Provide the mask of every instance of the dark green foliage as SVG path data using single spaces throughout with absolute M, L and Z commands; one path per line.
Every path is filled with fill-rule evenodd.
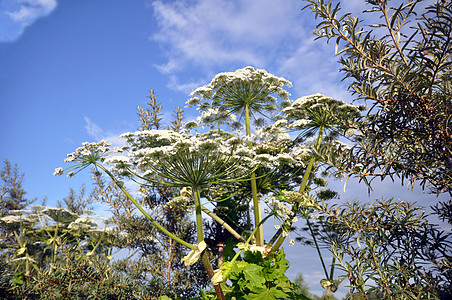
M 351 148 L 338 144 L 324 143 L 317 152 L 319 158 L 339 175 L 355 176 L 370 188 L 372 180 L 398 177 L 410 184 L 418 183 L 436 193 L 452 193 L 452 137 L 450 128 L 452 109 L 451 75 L 452 55 L 452 1 L 439 1 L 429 5 L 424 12 L 418 11 L 420 1 L 410 0 L 405 3 L 383 0 L 366 1 L 370 7 L 365 13 L 377 14 L 381 23 L 365 25 L 362 20 L 347 13 L 341 15 L 340 6 L 321 0 L 307 0 L 308 6 L 319 20 L 315 33 L 318 37 L 336 42 L 336 53 L 342 66 L 340 70 L 349 84 L 349 91 L 359 99 L 364 99 L 371 108 L 366 116 L 356 118 L 349 136 L 353 144 Z M 452 275 L 450 234 L 428 223 L 426 217 L 420 214 L 420 208 L 406 202 L 391 201 L 376 201 L 372 206 L 353 203 L 341 208 L 320 204 L 320 210 L 327 213 L 327 218 L 318 220 L 319 227 L 326 229 L 317 232 L 337 231 L 338 235 L 322 235 L 327 246 L 332 248 L 353 288 L 364 297 L 368 291 L 369 279 L 374 280 L 376 293 L 383 298 L 408 299 L 432 299 L 436 297 L 447 299 L 451 294 Z M 444 221 L 451 222 L 451 201 L 437 203 L 433 210 Z
M 289 262 L 285 259 L 285 255 L 282 248 L 278 252 L 264 259 L 260 251 L 245 251 L 243 259 L 235 262 L 225 262 L 222 268 L 226 277 L 229 277 L 229 281 L 233 284 L 229 285 L 223 282 L 222 286 L 226 299 L 248 299 L 252 300 L 257 299 L 293 299 L 310 300 L 305 295 L 296 293 L 298 286 L 290 281 L 284 274 L 289 267 Z
M 6 158 L 4 164 L 0 172 L 0 176 L 2 183 L 0 194 L 0 200 L 1 204 L 0 209 L 0 217 L 8 214 L 9 210 L 19 210 L 24 208 L 28 205 L 34 202 L 37 199 L 30 200 L 25 198 L 26 191 L 23 189 L 22 185 L 24 174 L 19 171 L 17 164 L 15 164 L 13 168 L 11 164 Z
M 443 293 L 450 293 L 451 282 L 450 278 L 450 267 L 446 264 L 452 260 L 452 235 L 429 223 L 424 214 L 423 208 L 403 201 L 387 200 L 382 199 L 370 204 L 362 204 L 355 202 L 340 206 L 322 204 L 317 208 L 328 217 L 320 220 L 328 232 L 336 232 L 336 236 L 326 235 L 321 232 L 317 233 L 319 237 L 332 251 L 337 260 L 337 264 L 349 280 L 350 288 L 356 292 L 361 293 L 376 292 L 384 299 L 396 298 L 394 299 L 435 299 Z M 372 284 L 369 280 L 375 281 L 375 286 L 371 288 Z
M 331 149 L 324 148 L 320 152 L 324 159 L 336 167 L 339 172 L 345 172 L 357 176 L 363 180 L 367 177 L 399 177 L 403 180 L 418 181 L 423 187 L 427 185 L 437 193 L 450 192 L 452 184 L 452 138 L 451 134 L 452 94 L 451 68 L 452 56 L 452 1 L 438 1 L 423 12 L 416 11 L 419 1 L 412 0 L 405 4 L 388 0 L 367 1 L 370 7 L 369 11 L 380 16 L 381 23 L 363 26 L 361 20 L 348 14 L 340 14 L 340 6 L 320 0 L 308 0 L 309 6 L 320 20 L 315 33 L 318 38 L 333 39 L 336 43 L 336 52 L 342 65 L 341 72 L 350 84 L 349 89 L 357 98 L 366 100 L 371 107 L 367 116 L 355 124 L 360 133 L 355 138 L 356 144 L 351 150 L 341 149 L 327 155 Z M 367 28 L 380 27 L 378 31 Z

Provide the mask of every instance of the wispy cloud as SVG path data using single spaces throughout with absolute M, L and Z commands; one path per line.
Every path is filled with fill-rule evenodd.
M 256 64 L 262 64 L 267 58 L 265 49 L 259 50 L 259 46 L 266 48 L 270 44 L 276 44 L 282 38 L 279 30 L 288 23 L 284 20 L 289 5 L 280 5 L 272 0 L 250 1 L 201 0 L 196 2 L 176 1 L 172 2 L 154 1 L 152 4 L 156 18 L 160 28 L 159 32 L 153 35 L 152 39 L 167 47 L 168 63 L 158 66 L 161 71 L 167 73 L 180 70 L 188 64 L 194 64 L 207 67 L 229 63 Z
M 50 14 L 57 6 L 57 0 L 5 0 L 0 2 L 0 42 L 9 42 L 17 40 L 21 36 L 25 29 L 27 27 L 33 24 L 37 20 Z
M 107 132 L 89 118 L 85 116 L 84 118 L 85 122 L 85 129 L 88 135 L 94 139 L 95 141 L 99 141 L 103 139 L 107 140 L 108 142 L 112 144 L 112 147 L 120 147 L 125 145 L 125 143 L 124 139 L 120 138 L 120 134 L 116 134 L 111 132 Z
M 97 140 L 103 139 L 105 135 L 104 131 L 98 125 L 92 121 L 87 117 L 84 117 L 85 123 L 86 123 L 85 128 L 89 136 L 90 136 Z
M 199 86 L 208 82 L 216 72 L 230 71 L 250 65 L 259 68 L 263 68 L 279 76 L 285 77 L 294 83 L 293 93 L 297 97 L 319 92 L 341 99 L 348 96 L 343 86 L 339 86 L 340 77 L 332 48 L 327 46 L 321 41 L 313 42 L 314 16 L 307 11 L 300 11 L 304 4 L 297 0 L 278 1 L 270 0 L 209 0 L 187 1 L 178 0 L 169 2 L 158 0 L 151 3 L 158 26 L 158 31 L 150 38 L 163 48 L 166 58 L 166 62 L 156 67 L 169 78 L 168 88 L 188 92 Z M 192 78 L 190 72 L 194 68 L 203 78 Z

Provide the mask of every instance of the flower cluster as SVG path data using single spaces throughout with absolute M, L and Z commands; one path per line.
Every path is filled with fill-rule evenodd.
M 72 162 L 80 158 L 86 157 L 100 153 L 104 153 L 110 151 L 109 146 L 111 146 L 112 145 L 104 140 L 102 140 L 98 142 L 86 142 L 82 143 L 82 147 L 77 148 L 75 152 L 68 154 L 66 160 L 65 158 L 64 162 Z
M 280 197 L 277 198 L 273 196 L 272 197 L 266 198 L 263 200 L 276 215 L 279 218 L 283 218 L 281 219 L 287 220 L 292 218 L 293 223 L 297 222 L 297 218 L 295 217 L 294 216 L 294 212 L 287 206 L 282 202 L 284 201 L 280 201 Z M 275 229 L 279 229 L 278 225 L 277 224 Z
M 127 139 L 128 144 L 123 150 L 128 150 L 128 157 L 136 164 L 145 166 L 149 164 L 156 163 L 160 160 L 168 159 L 186 151 L 190 153 L 198 153 L 204 155 L 237 155 L 237 153 L 245 153 L 246 146 L 245 142 L 236 136 L 232 136 L 226 139 L 221 138 L 215 133 L 190 135 L 169 130 L 149 130 L 145 131 L 139 131 L 132 133 L 127 133 L 120 136 Z M 122 156 L 121 161 L 126 162 L 127 158 Z M 119 157 L 115 159 L 119 162 Z
M 208 182 L 212 183 L 217 180 L 230 179 L 234 176 L 239 177 L 251 170 L 256 164 L 253 160 L 253 152 L 249 150 L 245 140 L 235 135 L 219 133 L 215 130 L 202 134 L 191 135 L 170 130 L 146 130 L 123 134 L 122 137 L 127 139 L 127 144 L 123 149 L 123 156 L 115 156 L 108 159 L 104 162 L 116 164 L 114 170 L 124 172 L 125 170 L 133 172 L 143 179 L 152 181 L 156 176 L 167 180 L 169 185 L 184 187 L 191 186 L 204 186 Z M 177 202 L 185 199 L 177 198 L 171 202 Z
M 301 130 L 323 126 L 324 129 L 333 128 L 341 129 L 348 134 L 352 133 L 349 128 L 353 127 L 355 120 L 360 117 L 360 112 L 366 109 L 366 107 L 361 105 L 352 105 L 318 93 L 311 95 L 302 97 L 292 102 L 286 103 L 285 107 L 282 111 L 286 114 L 287 125 L 288 129 Z
M 262 69 L 258 69 L 248 66 L 248 67 L 231 72 L 218 73 L 209 84 L 198 88 L 190 94 L 191 98 L 186 102 L 190 106 L 196 105 L 201 112 L 212 110 L 212 112 L 207 113 L 206 117 L 202 117 L 197 121 L 203 121 L 207 123 L 214 122 L 220 122 L 231 124 L 231 120 L 234 128 L 236 119 L 235 115 L 244 115 L 244 107 L 246 106 L 253 112 L 270 112 L 275 110 L 277 98 L 288 99 L 290 94 L 283 88 L 284 86 L 291 87 L 291 82 L 281 77 L 273 75 Z
M 243 124 L 239 123 L 235 114 L 227 112 L 223 107 L 210 107 L 201 111 L 201 116 L 199 116 L 194 120 L 189 121 L 184 124 L 184 127 L 188 130 L 198 127 L 202 127 L 208 123 L 212 128 L 217 124 L 224 124 L 228 125 L 237 130 L 241 128 Z M 197 110 L 200 110 L 199 106 Z
M 200 99 L 194 95 L 198 95 L 204 98 L 212 98 L 215 92 L 219 90 L 219 87 L 225 87 L 228 85 L 233 85 L 240 83 L 246 83 L 265 86 L 268 92 L 275 93 L 281 98 L 286 99 L 291 95 L 281 87 L 286 86 L 291 87 L 292 83 L 284 78 L 273 75 L 262 69 L 255 69 L 250 66 L 241 69 L 239 69 L 234 72 L 223 72 L 216 75 L 209 84 L 198 88 L 189 95 L 193 97 L 187 102 L 190 104 L 197 104 L 196 101 Z
M 292 152 L 280 143 L 263 143 L 257 144 L 253 149 L 249 149 L 247 143 L 247 138 L 234 135 L 224 136 L 220 136 L 215 130 L 204 134 L 190 135 L 168 130 L 149 130 L 147 131 L 138 131 L 134 133 L 126 133 L 121 136 L 127 139 L 128 145 L 124 147 L 125 152 L 123 156 L 114 156 L 105 160 L 105 163 L 113 163 L 119 168 L 125 166 L 129 166 L 134 165 L 139 171 L 152 173 L 154 167 L 158 167 L 168 160 L 172 160 L 181 155 L 186 155 L 188 152 L 191 156 L 204 157 L 210 157 L 215 156 L 231 162 L 235 162 L 240 161 L 241 169 L 237 170 L 241 174 L 252 168 L 259 166 L 269 168 L 275 168 L 284 165 L 288 165 L 292 167 L 298 167 L 303 165 L 302 157 L 298 151 Z
M 112 145 L 104 140 L 102 140 L 98 142 L 86 142 L 82 143 L 82 147 L 77 148 L 75 152 L 68 154 L 64 162 L 68 162 L 75 163 L 74 165 L 66 170 L 68 177 L 72 177 L 76 173 L 80 171 L 90 165 L 99 161 L 103 162 L 110 149 L 109 146 Z M 60 167 L 55 169 L 54 176 L 63 175 L 65 171 Z
M 316 200 L 308 194 L 306 193 L 302 193 L 295 191 L 288 191 L 284 190 L 281 192 L 282 196 L 281 198 L 280 196 L 280 200 L 289 203 L 299 203 L 300 206 L 305 207 L 314 207 L 316 204 Z

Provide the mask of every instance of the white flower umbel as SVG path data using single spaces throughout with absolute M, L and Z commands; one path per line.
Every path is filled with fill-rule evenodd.
M 300 138 L 304 139 L 313 136 L 318 129 L 322 128 L 334 136 L 338 134 L 349 135 L 355 123 L 356 119 L 360 117 L 360 112 L 366 109 L 363 105 L 352 105 L 318 93 L 311 95 L 302 97 L 289 104 L 283 109 L 283 113 L 286 115 L 287 127 L 292 130 L 301 130 Z
M 145 180 L 153 181 L 156 176 L 166 178 L 166 184 L 174 186 L 185 187 L 197 186 L 203 187 L 220 180 L 229 180 L 236 176 L 249 172 L 252 165 L 247 164 L 254 156 L 253 151 L 249 150 L 244 139 L 233 135 L 220 135 L 215 131 L 199 134 L 193 136 L 169 130 L 147 130 L 121 135 L 127 139 L 127 145 L 124 150 L 124 156 L 116 156 L 109 158 L 104 162 L 116 164 L 117 168 L 126 166 L 136 175 Z
M 217 109 L 221 116 L 207 121 L 211 122 L 219 125 L 226 122 L 222 121 L 231 114 L 237 115 L 245 118 L 246 135 L 251 138 L 251 130 L 250 119 L 254 119 L 256 126 L 260 127 L 264 125 L 264 121 L 260 117 L 269 117 L 276 109 L 277 98 L 286 99 L 289 97 L 289 93 L 282 88 L 285 86 L 291 87 L 291 83 L 287 80 L 269 73 L 261 69 L 256 69 L 250 66 L 232 72 L 218 73 L 208 85 L 198 88 L 189 95 L 195 98 L 188 101 L 188 103 L 197 103 L 199 111 L 205 111 L 209 109 Z M 257 195 L 256 175 L 252 172 L 251 177 L 251 186 L 253 199 L 255 223 L 259 224 L 262 219 L 260 201 Z M 258 245 L 263 247 L 263 231 L 261 226 L 256 235 Z M 232 128 L 238 128 L 234 121 Z M 247 144 L 252 148 L 252 140 Z
M 217 74 L 209 84 L 198 88 L 190 94 L 191 98 L 187 102 L 188 105 L 197 105 L 199 110 L 207 112 L 213 110 L 217 114 L 208 114 L 212 117 L 205 121 L 217 123 L 223 123 L 232 124 L 237 120 L 237 116 L 244 116 L 245 112 L 244 107 L 247 106 L 251 112 L 258 113 L 272 112 L 277 108 L 275 106 L 277 98 L 286 99 L 291 95 L 283 88 L 284 86 L 291 87 L 291 82 L 281 77 L 273 75 L 262 69 L 256 69 L 249 66 L 242 69 L 239 69 L 234 72 L 225 72 Z
M 66 171 L 70 177 L 92 164 L 99 161 L 103 162 L 110 149 L 108 148 L 111 144 L 103 140 L 100 141 L 91 143 L 87 142 L 82 143 L 82 147 L 77 148 L 75 152 L 68 154 L 64 162 L 69 163 L 73 163 L 72 166 L 64 170 L 61 168 L 56 168 L 54 174 L 55 175 L 63 175 Z

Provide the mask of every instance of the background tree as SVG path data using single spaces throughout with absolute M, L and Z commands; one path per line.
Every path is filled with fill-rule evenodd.
M 73 188 L 69 188 L 69 194 L 67 197 L 63 198 L 63 202 L 57 199 L 57 206 L 61 208 L 63 207 L 67 208 L 71 212 L 79 215 L 83 215 L 88 210 L 92 210 L 94 207 L 90 206 L 93 202 L 93 195 L 88 196 L 90 197 L 85 197 L 85 185 L 83 184 L 80 189 L 78 195 Z
M 451 84 L 452 36 L 452 3 L 448 1 L 439 1 L 429 6 L 421 15 L 417 10 L 421 1 L 396 2 L 395 7 L 390 5 L 396 1 L 368 0 L 369 8 L 366 13 L 378 14 L 382 22 L 363 26 L 361 20 L 348 14 L 340 14 L 340 4 L 335 5 L 319 0 L 307 0 L 308 6 L 320 20 L 315 31 L 317 38 L 333 39 L 336 43 L 336 52 L 351 93 L 371 105 L 367 115 L 357 119 L 353 130 L 349 132 L 353 146 L 349 148 L 339 145 L 324 144 L 317 154 L 339 175 L 356 176 L 370 187 L 373 178 L 400 177 L 403 185 L 407 180 L 412 184 L 418 183 L 436 193 L 451 193 L 452 185 L 450 117 L 452 108 Z M 376 278 L 362 275 L 367 271 L 380 273 L 376 282 L 378 291 L 383 298 L 409 299 L 413 297 L 440 298 L 449 299 L 451 292 L 451 267 L 449 263 L 451 255 L 450 234 L 428 223 L 425 216 L 417 214 L 420 208 L 404 202 L 396 203 L 379 200 L 372 207 L 354 203 L 334 213 L 324 202 L 316 208 L 329 216 L 326 225 L 347 231 L 344 236 L 352 239 L 348 242 L 339 243 L 331 237 L 326 238 L 331 248 L 341 250 L 334 253 L 339 260 L 344 253 L 351 256 L 351 261 L 341 262 L 347 273 L 352 265 L 357 268 L 348 274 L 352 287 L 364 286 L 365 278 Z M 438 204 L 435 210 L 439 217 L 450 222 L 451 200 Z M 394 263 L 387 264 L 382 261 L 368 261 L 367 257 L 383 257 L 384 253 L 390 253 L 389 261 L 396 259 Z M 414 270 L 420 262 L 430 262 L 423 275 Z M 351 246 L 351 241 L 366 245 L 356 248 Z M 418 21 L 412 27 L 408 25 L 417 15 Z M 363 287 L 360 295 L 369 296 Z M 359 223 L 359 215 L 363 215 L 363 223 Z M 388 241 L 393 241 L 392 245 L 384 245 Z M 397 274 L 404 274 L 403 278 L 397 278 Z
M 309 288 L 303 276 L 304 275 L 300 273 L 300 275 L 299 273 L 293 282 L 299 286 L 299 288 L 297 291 L 297 292 L 306 296 L 310 298 L 314 297 L 313 296 L 309 291 Z
M 416 9 L 421 1 L 413 0 L 403 4 L 397 2 L 395 7 L 391 6 L 392 1 L 382 0 L 366 1 L 370 7 L 367 13 L 378 14 L 382 22 L 361 27 L 361 20 L 348 14 L 340 15 L 340 6 L 322 1 L 308 0 L 310 9 L 315 12 L 317 18 L 321 19 L 315 32 L 318 38 L 332 39 L 336 41 L 336 53 L 342 66 L 340 70 L 349 83 L 349 89 L 352 94 L 368 102 L 371 107 L 366 118 L 356 125 L 359 132 L 355 139 L 356 143 L 349 151 L 337 151 L 338 157 L 330 162 L 340 171 L 355 175 L 364 180 L 365 177 L 390 177 L 399 176 L 402 180 L 417 181 L 423 186 L 429 185 L 433 191 L 439 193 L 451 191 L 452 181 L 452 138 L 450 130 L 452 109 L 451 76 L 452 48 L 450 47 L 452 36 L 452 5 L 450 1 L 438 1 L 421 14 Z M 408 26 L 417 15 L 419 19 L 415 26 Z M 379 30 L 369 30 L 375 27 Z
M 428 183 L 436 193 L 450 192 L 452 184 L 452 138 L 450 130 L 452 109 L 451 74 L 452 50 L 451 46 L 452 32 L 452 3 L 448 1 L 438 1 L 421 14 L 416 9 L 421 1 L 411 0 L 405 4 L 395 3 L 385 0 L 368 0 L 369 7 L 368 13 L 378 14 L 382 22 L 362 27 L 359 19 L 348 14 L 340 15 L 340 6 L 322 1 L 308 0 L 309 6 L 321 20 L 317 26 L 316 34 L 318 38 L 332 39 L 336 41 L 336 53 L 342 66 L 341 71 L 349 83 L 349 90 L 360 99 L 366 100 L 371 107 L 365 119 L 357 127 L 361 135 L 356 137 L 357 144 L 349 151 L 342 155 L 334 162 L 338 169 L 363 177 L 391 177 L 396 176 L 412 181 L 419 181 L 423 187 Z M 414 27 L 407 26 L 419 15 L 418 21 Z M 362 165 L 361 169 L 354 168 L 358 162 Z M 369 31 L 369 27 L 379 29 Z
M 0 172 L 0 177 L 2 181 L 1 191 L 0 196 L 0 201 L 1 205 L 0 210 L 0 217 L 6 215 L 11 210 L 19 210 L 24 208 L 35 201 L 37 200 L 35 199 L 30 200 L 25 198 L 26 191 L 24 190 L 22 185 L 23 183 L 24 174 L 19 171 L 17 164 L 12 167 L 11 163 L 5 158 L 3 167 Z
M 113 296 L 116 300 L 118 295 L 126 295 L 125 290 L 133 286 L 118 272 L 113 272 L 110 263 L 113 246 L 118 244 L 118 236 L 110 230 L 99 227 L 92 217 L 86 215 L 82 216 L 64 208 L 53 208 L 42 206 L 24 206 L 19 209 L 9 210 L 7 214 L 0 218 L 0 226 L 2 230 L 0 237 L 0 248 L 2 254 L 0 258 L 0 293 L 2 297 L 14 299 L 57 299 L 78 297 L 82 298 L 95 296 L 105 299 Z M 72 191 L 69 197 L 73 208 L 84 208 L 83 194 L 77 194 Z M 5 190 L 10 190 L 18 187 L 15 180 L 5 183 Z M 139 293 L 139 288 L 135 287 L 136 292 Z M 3 171 L 7 170 L 8 164 Z

